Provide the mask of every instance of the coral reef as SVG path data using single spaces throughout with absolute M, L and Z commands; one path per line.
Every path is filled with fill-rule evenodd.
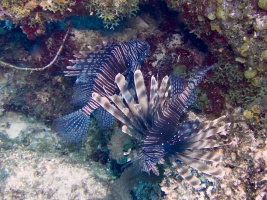
M 267 35 L 266 20 L 266 9 L 264 11 L 265 1 L 252 1 L 222 1 L 210 0 L 208 1 L 167 1 L 168 5 L 172 8 L 181 12 L 183 22 L 185 22 L 189 29 L 196 34 L 200 38 L 205 41 L 208 46 L 210 51 L 216 54 L 216 55 L 223 63 L 221 73 L 222 71 L 221 77 L 227 85 L 227 91 L 233 103 L 244 105 L 258 98 L 261 92 L 261 88 L 264 83 L 264 75 L 266 72 L 266 65 L 265 52 L 267 48 L 267 44 L 266 39 Z M 227 76 L 225 76 L 224 70 L 228 70 L 231 68 L 232 73 L 227 73 Z M 239 80 L 232 76 L 232 74 L 239 74 Z M 244 99 L 246 95 L 249 99 Z M 235 97 L 231 97 L 234 93 Z M 234 84 L 227 84 L 232 82 Z
M 266 1 L 262 0 L 250 1 L 226 1 L 217 0 L 195 1 L 191 0 L 185 1 L 172 0 L 158 1 L 130 1 L 126 5 L 124 0 L 109 1 L 59 0 L 16 0 L 12 1 L 0 0 L 0 40 L 1 60 L 18 67 L 39 68 L 47 64 L 52 60 L 61 44 L 66 31 L 66 20 L 72 19 L 72 29 L 61 54 L 52 67 L 40 72 L 20 71 L 0 66 L 0 191 L 2 199 L 30 198 L 37 195 L 41 198 L 90 198 L 94 193 L 94 189 L 100 191 L 94 198 L 106 199 L 257 199 L 266 199 L 266 166 L 267 90 L 266 77 L 267 69 L 266 52 L 267 48 Z M 196 190 L 179 175 L 168 161 L 159 167 L 160 176 L 138 173 L 138 161 L 132 162 L 138 155 L 138 145 L 135 140 L 121 132 L 121 123 L 116 123 L 108 130 L 102 132 L 94 121 L 88 129 L 89 134 L 79 149 L 61 143 L 57 135 L 50 130 L 52 121 L 76 109 L 70 103 L 74 78 L 63 77 L 64 70 L 80 51 L 87 51 L 103 43 L 122 42 L 133 39 L 148 41 L 151 53 L 141 67 L 146 85 L 150 86 L 149 81 L 154 74 L 159 80 L 173 73 L 189 77 L 193 67 L 211 65 L 216 62 L 218 66 L 210 72 L 199 86 L 196 105 L 200 107 L 197 117 L 192 111 L 188 113 L 188 120 L 205 122 L 226 114 L 231 124 L 230 131 L 216 139 L 226 145 L 223 149 L 223 164 L 227 175 L 222 179 L 216 179 L 193 170 L 192 174 L 201 180 L 200 188 Z M 64 171 L 81 178 L 79 183 L 73 181 Z M 102 28 L 106 25 L 110 28 L 114 27 L 115 31 Z M 68 189 L 62 190 L 65 183 Z M 21 176 L 24 171 L 28 176 Z
M 95 7 L 96 14 L 99 15 L 99 18 L 103 19 L 106 28 L 114 29 L 114 26 L 119 26 L 118 22 L 125 16 L 130 16 L 135 15 L 138 10 L 139 10 L 138 6 L 139 0 L 129 0 L 131 1 L 122 0 L 108 1 L 96 0 L 91 7 Z
M 32 40 L 46 32 L 46 28 L 45 24 L 48 22 L 64 19 L 68 17 L 78 15 L 91 16 L 95 15 L 102 19 L 105 27 L 107 28 L 114 29 L 114 27 L 119 25 L 118 23 L 123 17 L 132 16 L 137 12 L 139 8 L 138 6 L 139 0 L 130 0 L 132 1 L 118 0 L 113 1 L 107 0 L 103 1 L 101 0 L 91 1 L 83 0 L 79 1 L 67 0 L 20 0 L 14 1 L 0 0 L 0 20 L 8 20 L 15 25 L 19 25 L 28 38 Z
M 5 110 L 9 111 L 11 110 L 15 111 L 19 110 L 22 112 L 45 122 L 51 123 L 51 120 L 55 119 L 57 115 L 56 113 L 60 114 L 59 113 L 64 111 L 67 104 L 65 104 L 69 102 L 65 100 L 65 95 L 71 95 L 67 92 L 61 93 L 66 88 L 62 84 L 63 80 L 58 76 L 54 76 L 51 80 L 48 76 L 49 73 L 45 73 L 37 75 L 35 74 L 30 74 L 27 72 L 18 72 L 10 70 L 0 71 L 1 77 L 1 82 L 4 86 L 0 88 L 1 96 L 1 108 L 2 112 Z M 55 99 L 50 95 L 54 92 L 58 93 L 58 99 L 61 99 L 62 105 L 58 106 Z M 46 82 L 46 87 L 43 87 L 42 81 Z M 46 112 L 43 111 L 46 110 Z

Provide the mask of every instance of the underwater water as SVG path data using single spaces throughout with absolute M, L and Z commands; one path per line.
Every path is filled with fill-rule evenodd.
M 62 199 L 77 200 L 90 199 L 157 200 L 164 199 L 168 200 L 215 199 L 267 199 L 267 148 L 266 144 L 267 112 L 267 7 L 265 1 L 143 1 L 132 0 L 128 1 L 48 1 L 44 0 L 8 1 L 0 0 L 0 199 L 6 200 L 17 199 Z

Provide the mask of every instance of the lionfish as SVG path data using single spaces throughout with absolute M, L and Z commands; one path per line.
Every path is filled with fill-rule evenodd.
M 77 76 L 77 79 L 75 83 L 73 98 L 72 102 L 73 104 L 81 107 L 81 109 L 55 120 L 55 129 L 64 140 L 72 144 L 80 144 L 84 136 L 86 135 L 90 121 L 90 115 L 96 110 L 94 113 L 99 122 L 102 127 L 106 128 L 112 125 L 113 117 L 103 109 L 99 105 L 92 97 L 92 93 L 96 92 L 103 96 L 107 96 L 114 95 L 118 89 L 114 81 L 115 77 L 118 73 L 122 73 L 126 76 L 133 76 L 132 72 L 141 68 L 142 61 L 146 58 L 150 51 L 150 47 L 148 43 L 144 41 L 132 40 L 133 41 L 118 43 L 111 43 L 101 47 L 100 52 L 80 51 L 80 55 L 76 55 L 76 60 L 70 60 L 75 65 L 67 67 L 68 71 L 65 71 L 65 76 Z M 105 90 L 103 89 L 105 85 Z
M 217 163 L 221 161 L 221 153 L 217 151 L 208 151 L 206 150 L 221 146 L 212 137 L 219 133 L 225 132 L 230 123 L 216 128 L 214 126 L 223 120 L 225 116 L 219 118 L 205 125 L 197 121 L 189 121 L 178 123 L 181 117 L 189 106 L 196 100 L 196 88 L 208 70 L 212 69 L 216 65 L 212 65 L 192 75 L 187 81 L 185 78 L 171 75 L 170 78 L 166 75 L 162 80 L 160 86 L 153 75 L 151 78 L 149 101 L 143 76 L 140 70 L 135 71 L 134 76 L 135 94 L 131 93 L 126 86 L 127 82 L 125 78 L 122 74 L 118 74 L 115 78 L 115 82 L 120 89 L 121 95 L 102 95 L 96 92 L 92 94 L 95 101 L 97 102 L 112 115 L 124 124 L 122 127 L 123 132 L 135 138 L 140 142 L 141 148 L 139 159 L 141 163 L 141 170 L 149 174 L 151 170 L 154 174 L 159 175 L 158 164 L 163 164 L 166 157 L 169 158 L 172 165 L 185 181 L 186 181 L 194 187 L 201 185 L 199 179 L 191 173 L 190 167 L 209 175 L 217 177 L 223 177 L 225 171 L 218 167 L 211 166 L 206 162 Z

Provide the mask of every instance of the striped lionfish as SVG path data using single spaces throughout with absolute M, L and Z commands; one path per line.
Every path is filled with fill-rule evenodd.
M 97 102 L 112 115 L 124 124 L 122 127 L 122 131 L 137 139 L 141 145 L 141 150 L 139 159 L 142 167 L 142 171 L 149 173 L 151 170 L 154 174 L 159 175 L 159 171 L 157 165 L 164 163 L 164 158 L 168 157 L 173 166 L 185 181 L 196 187 L 201 183 L 196 176 L 192 175 L 188 167 L 189 166 L 206 174 L 218 177 L 223 177 L 224 171 L 220 167 L 209 166 L 206 162 L 217 163 L 221 160 L 221 153 L 217 151 L 206 151 L 207 149 L 221 146 L 211 137 L 219 133 L 225 132 L 229 124 L 213 128 L 226 117 L 224 116 L 204 125 L 197 121 L 190 121 L 178 123 L 180 117 L 184 114 L 186 110 L 196 99 L 196 94 L 195 90 L 197 86 L 201 81 L 206 72 L 216 65 L 211 66 L 199 71 L 190 77 L 188 81 L 181 77 L 173 76 L 169 77 L 165 75 L 159 87 L 157 81 L 154 76 L 151 77 L 150 94 L 148 99 L 143 76 L 140 70 L 135 71 L 134 76 L 135 92 L 134 96 L 126 87 L 126 82 L 125 78 L 122 74 L 118 74 L 115 78 L 115 82 L 120 89 L 121 95 L 102 95 L 97 93 L 93 93 L 93 99 Z
M 90 120 L 90 116 L 93 111 L 96 110 L 96 118 L 101 126 L 109 128 L 112 124 L 113 118 L 110 114 L 100 107 L 102 109 L 97 109 L 99 105 L 92 97 L 92 93 L 96 92 L 103 96 L 109 95 L 114 95 L 118 89 L 117 88 L 114 82 L 115 77 L 118 73 L 122 73 L 127 76 L 128 76 L 137 69 L 140 69 L 143 61 L 147 56 L 149 54 L 150 48 L 147 42 L 143 41 L 131 40 L 133 41 L 118 43 L 119 44 L 114 43 L 108 44 L 102 48 L 100 52 L 93 52 L 81 51 L 79 55 L 76 56 L 76 60 L 71 60 L 74 64 L 74 66 L 67 66 L 68 71 L 65 71 L 65 76 L 77 76 L 72 103 L 81 107 L 81 109 L 55 120 L 55 127 L 60 136 L 69 143 L 76 144 L 80 143 L 87 132 Z M 103 88 L 105 85 L 105 91 Z

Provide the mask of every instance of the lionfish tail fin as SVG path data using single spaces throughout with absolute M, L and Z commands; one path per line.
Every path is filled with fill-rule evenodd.
M 89 122 L 90 124 L 89 116 L 80 109 L 80 110 L 74 112 L 57 119 L 54 122 L 54 127 L 55 131 L 57 131 L 60 137 L 69 144 L 73 144 L 80 145 L 82 141 L 88 130 Z
M 112 126 L 114 122 L 114 118 L 111 114 L 101 107 L 97 108 L 93 113 L 93 115 L 96 120 L 98 125 L 101 130 L 107 130 Z

